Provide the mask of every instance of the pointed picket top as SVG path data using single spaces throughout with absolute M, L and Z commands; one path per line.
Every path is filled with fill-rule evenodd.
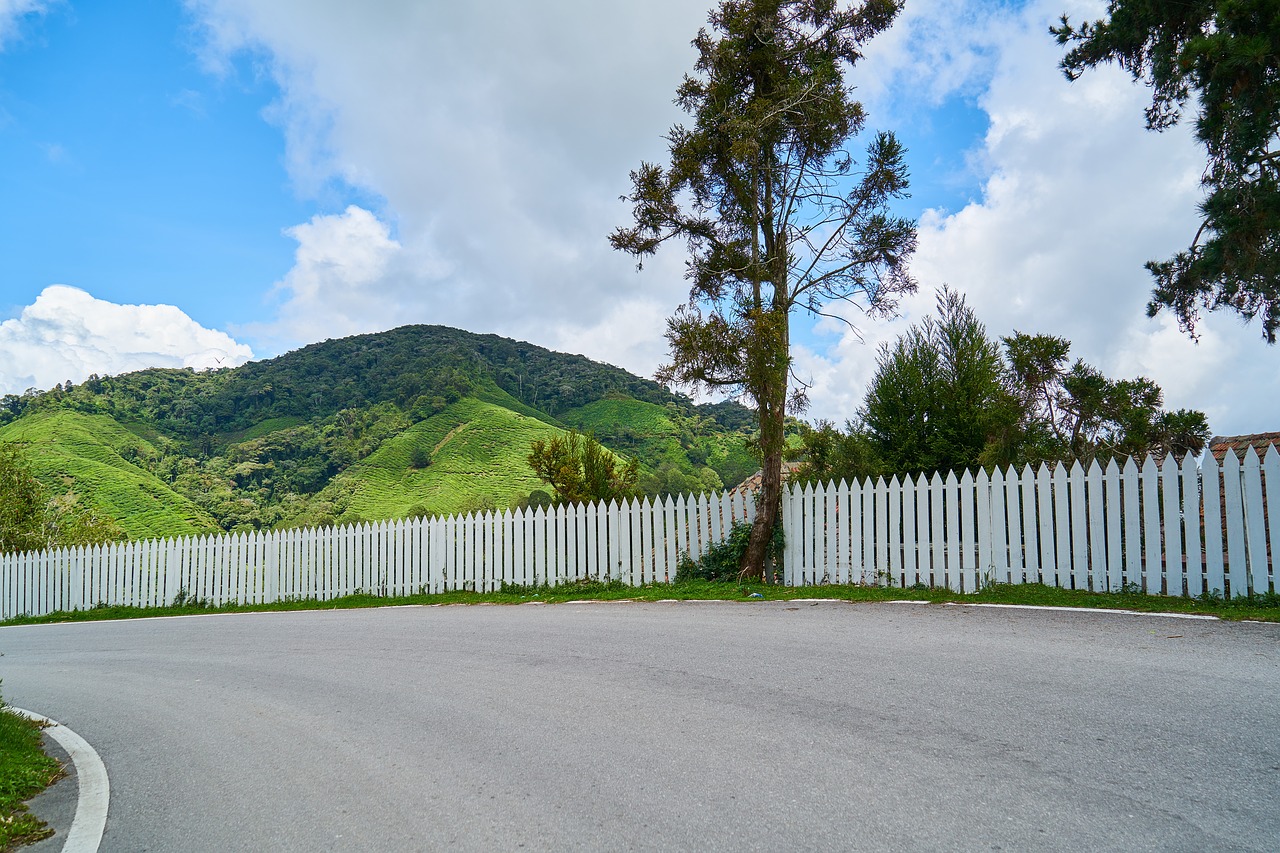
M 1123 473 L 1126 477 L 1135 476 L 1138 474 L 1138 468 L 1133 456 L 1128 456 L 1123 467 Z
M 877 490 L 881 490 L 885 489 L 887 485 L 883 475 L 881 475 L 876 479 L 875 487 Z
M 973 487 L 975 483 L 974 477 L 971 471 L 967 467 L 960 479 L 960 483 L 965 489 L 969 489 Z
M 1240 464 L 1236 455 L 1234 452 L 1227 452 L 1223 457 L 1221 465 L 1224 477 L 1230 478 L 1234 478 L 1238 481 L 1240 474 Z
M 975 479 L 977 486 L 981 488 L 987 488 L 993 483 L 993 477 L 987 473 L 985 467 L 978 468 L 978 473 Z M 993 472 L 996 477 L 1000 477 L 998 466 Z M 1001 477 L 1000 482 L 1004 482 Z
M 1148 472 L 1153 475 L 1158 472 L 1158 468 L 1152 456 L 1147 456 L 1142 466 L 1142 472 L 1144 476 L 1148 474 Z
M 1271 443 L 1267 450 L 1263 461 L 1266 466 L 1280 465 L 1280 450 L 1277 449 L 1277 444 Z
M 938 471 L 934 471 L 929 482 L 931 487 L 936 488 L 940 488 L 944 484 L 940 474 Z M 921 477 L 925 476 L 922 472 Z
M 1167 477 L 1176 476 L 1179 468 L 1178 464 L 1173 454 L 1171 453 L 1166 455 L 1163 462 L 1160 467 L 1163 474 Z
M 1243 469 L 1250 472 L 1261 470 L 1261 462 L 1259 454 L 1255 448 L 1246 448 L 1243 464 Z
M 536 524 L 544 524 L 547 518 L 546 507 L 540 506 L 535 509 L 533 517 Z
M 1087 470 L 1088 476 L 1092 476 L 1096 473 L 1101 475 L 1103 471 L 1103 467 L 1095 457 L 1090 463 Z
M 1120 475 L 1120 468 L 1114 456 L 1109 459 L 1104 472 L 1107 477 L 1115 477 Z
M 958 486 L 958 482 L 954 470 L 948 472 L 945 482 L 949 490 Z

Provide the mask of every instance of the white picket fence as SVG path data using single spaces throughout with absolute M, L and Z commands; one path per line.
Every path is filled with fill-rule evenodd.
M 734 522 L 754 518 L 754 502 L 739 493 L 653 501 L 565 506 L 549 510 L 507 511 L 324 528 L 188 537 L 0 555 L 0 619 L 89 608 L 98 605 L 150 607 L 169 604 L 182 597 L 215 605 L 265 603 L 294 598 L 326 600 L 357 593 L 391 596 L 459 590 L 492 591 L 504 586 L 556 585 L 583 579 L 619 580 L 632 585 L 673 580 L 680 555 L 700 556 L 711 544 L 724 540 Z
M 1134 463 L 1013 470 L 883 481 L 785 488 L 781 510 L 786 538 L 783 580 L 790 585 L 838 583 L 944 587 L 972 592 L 990 583 L 1038 582 L 1057 587 L 1099 591 L 1138 589 L 1151 594 L 1192 595 L 1215 591 L 1232 597 L 1279 590 L 1275 555 L 1280 549 L 1280 514 L 1267 511 L 1280 489 L 1280 454 L 1273 445 L 1263 460 L 1250 451 L 1241 465 L 1232 453 L 1219 465 L 1213 459 Z M 732 523 L 754 517 L 754 501 L 732 491 L 723 495 L 487 513 L 328 528 L 178 538 L 0 556 L 0 619 L 106 605 L 161 606 L 181 597 L 213 603 L 268 603 L 291 598 L 330 599 L 360 592 L 383 596 L 564 583 L 586 578 L 640 584 L 673 580 L 681 554 L 696 558 L 727 535 Z
M 1116 464 L 1013 470 L 924 477 L 786 489 L 782 506 L 787 539 L 784 576 L 786 584 L 865 583 L 908 587 L 918 584 L 972 592 L 990 583 L 1038 582 L 1061 588 L 1098 591 L 1140 590 L 1152 594 L 1197 596 L 1207 592 L 1235 597 L 1280 590 L 1276 555 L 1280 553 L 1280 513 L 1272 511 L 1280 491 L 1280 455 L 1273 444 L 1263 458 L 1248 450 L 1242 465 L 1232 452 L 1219 464 L 1208 453 L 1203 461 L 1166 457 L 1160 467 L 1149 457 L 1140 468 L 1131 458 L 1121 467 Z

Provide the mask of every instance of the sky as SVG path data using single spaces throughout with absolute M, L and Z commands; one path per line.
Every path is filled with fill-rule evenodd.
M 315 341 L 427 322 L 508 336 L 652 375 L 665 356 L 665 319 L 688 295 L 680 246 L 664 251 L 637 272 L 634 259 L 609 248 L 608 233 L 629 222 L 628 173 L 643 161 L 664 162 L 664 134 L 683 117 L 671 99 L 696 56 L 689 42 L 705 21 L 710 0 L 444 2 L 440 0 L 146 0 L 0 0 L 0 395 L 153 366 L 215 368 L 273 356 Z M 1078 356 L 1115 378 L 1148 376 L 1164 387 L 1166 407 L 1203 409 L 1218 435 L 1280 430 L 1280 349 L 1263 344 L 1260 326 L 1226 314 L 1207 315 L 1192 342 L 1169 315 L 1145 316 L 1152 282 L 1142 263 L 1185 249 L 1195 232 L 1203 155 L 1185 126 L 1157 135 L 1142 125 L 1148 93 L 1116 68 L 1100 69 L 1070 84 L 1056 67 L 1062 53 L 1046 30 L 1065 10 L 1078 19 L 1102 13 L 1093 0 L 909 0 L 895 26 L 874 40 L 847 79 L 867 109 L 869 130 L 894 130 L 907 147 L 912 194 L 899 211 L 919 221 L 919 246 L 911 268 L 921 287 L 893 321 L 869 320 L 854 305 L 838 308 L 846 322 L 799 317 L 792 326 L 796 375 L 812 385 L 807 419 L 854 417 L 875 369 L 877 348 L 929 313 L 943 284 L 962 292 L 993 337 L 1017 331 L 1065 336 Z

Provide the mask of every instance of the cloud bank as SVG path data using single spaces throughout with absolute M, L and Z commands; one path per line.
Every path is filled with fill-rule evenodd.
M 319 201 L 351 198 L 350 187 L 373 197 L 288 230 L 298 244 L 294 268 L 274 286 L 275 319 L 246 331 L 274 348 L 413 322 L 435 322 L 510 335 L 650 373 L 665 354 L 662 320 L 686 295 L 679 252 L 662 254 L 637 276 L 629 259 L 609 250 L 605 236 L 630 215 L 617 196 L 628 189 L 626 174 L 644 159 L 663 160 L 662 132 L 682 117 L 669 101 L 694 55 L 687 42 L 704 20 L 707 4 L 670 0 L 621 5 L 562 0 L 538 4 L 353 4 L 331 0 L 188 0 L 205 34 L 203 59 L 215 73 L 246 57 L 276 80 L 281 94 L 267 116 L 285 135 L 289 171 L 300 192 Z M 924 212 L 915 269 L 923 289 L 895 323 L 861 326 L 865 342 L 833 325 L 798 353 L 798 373 L 814 379 L 812 415 L 842 420 L 855 412 L 874 367 L 875 348 L 932 309 L 933 291 L 945 282 L 965 292 L 992 334 L 1047 332 L 1071 338 L 1074 353 L 1114 376 L 1148 375 L 1165 387 L 1167 405 L 1205 408 L 1219 433 L 1274 429 L 1278 353 L 1228 316 L 1207 317 L 1199 345 L 1180 334 L 1167 317 L 1145 318 L 1150 281 L 1141 264 L 1181 249 L 1193 234 L 1201 156 L 1185 128 L 1159 135 L 1144 131 L 1141 111 L 1148 94 L 1114 69 L 1103 69 L 1069 85 L 1056 68 L 1061 52 L 1046 30 L 1066 6 L 1076 18 L 1098 15 L 1100 3 L 1048 0 L 1005 5 L 969 0 L 917 0 L 896 27 L 872 44 L 854 79 L 877 127 L 959 97 L 988 115 L 989 131 L 970 154 L 981 192 L 962 210 Z
M 206 65 L 217 72 L 245 58 L 268 69 L 282 92 L 267 116 L 285 135 L 289 173 L 299 191 L 324 202 L 344 183 L 379 199 L 316 217 L 288 232 L 299 242 L 296 266 L 274 289 L 279 312 L 273 323 L 251 329 L 259 339 L 281 345 L 410 322 L 441 323 L 506 334 L 577 352 L 585 341 L 634 341 L 635 316 L 612 309 L 621 300 L 646 316 L 664 316 L 686 293 L 678 257 L 653 265 L 662 275 L 636 277 L 633 261 L 610 250 L 606 236 L 630 214 L 618 198 L 628 187 L 627 171 L 664 153 L 661 136 L 678 115 L 670 100 L 693 55 L 689 44 L 707 10 L 681 0 L 636 4 L 577 2 L 461 4 L 352 4 L 335 0 L 285 0 L 270 4 L 239 0 L 196 0 L 188 5 L 204 28 Z M 649 339 L 590 353 L 650 372 L 662 353 L 661 325 Z
M 18 317 L 0 323 L 0 393 L 20 393 L 30 388 L 47 389 L 68 379 L 79 384 L 92 374 L 111 375 L 153 367 L 206 369 L 237 366 L 254 358 L 251 349 L 221 332 L 203 328 L 174 305 L 122 305 L 96 299 L 81 289 L 60 285 L 48 286 Z

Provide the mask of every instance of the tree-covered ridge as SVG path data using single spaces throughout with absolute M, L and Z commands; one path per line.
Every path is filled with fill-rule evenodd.
M 655 383 L 616 367 L 494 335 L 480 335 L 446 327 L 418 325 L 313 344 L 278 357 L 229 369 L 199 373 L 180 369 L 152 369 L 114 377 L 92 378 L 79 387 L 23 396 L 7 395 L 0 404 L 0 420 L 14 418 L 32 405 L 65 407 L 146 423 L 176 437 L 197 438 L 243 431 L 267 419 L 286 417 L 312 419 L 387 402 L 421 419 L 486 385 L 495 385 L 523 404 L 551 416 L 598 399 L 611 392 L 658 404 L 690 402 Z
M 543 486 L 526 463 L 533 441 L 550 439 L 573 427 L 595 432 L 612 452 L 637 462 L 650 494 L 731 486 L 756 469 L 747 447 L 751 414 L 732 402 L 703 407 L 622 369 L 500 337 L 431 326 L 414 326 L 315 344 L 270 360 L 217 371 L 154 369 L 4 398 L 0 403 L 0 442 L 13 443 L 45 487 L 47 500 L 80 500 L 130 538 L 357 521 L 518 505 Z

